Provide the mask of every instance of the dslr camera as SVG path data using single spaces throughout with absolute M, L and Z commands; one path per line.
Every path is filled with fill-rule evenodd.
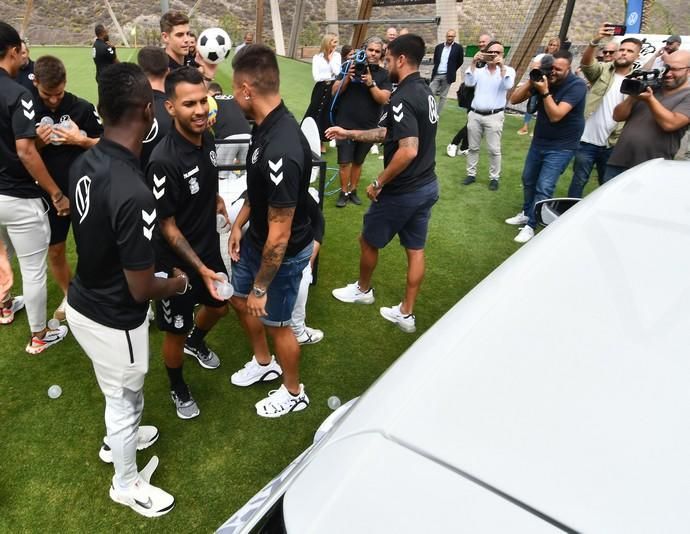
M 663 84 L 663 72 L 658 69 L 655 69 L 650 71 L 639 70 L 635 70 L 624 79 L 621 85 L 620 91 L 622 94 L 633 95 L 638 95 L 646 91 L 649 86 L 654 90 L 662 88 Z
M 549 54 L 544 54 L 541 60 L 539 67 L 532 69 L 529 73 L 529 77 L 530 81 L 536 82 L 540 82 L 545 75 L 548 78 L 551 74 L 553 67 L 553 56 Z

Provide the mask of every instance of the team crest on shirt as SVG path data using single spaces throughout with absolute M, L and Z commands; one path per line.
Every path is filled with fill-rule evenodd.
M 188 180 L 188 184 L 190 192 L 193 195 L 199 192 L 200 187 L 196 176 L 199 172 L 199 167 L 195 166 L 194 168 L 183 174 L 183 178 Z
M 252 155 L 251 160 L 252 164 L 256 164 L 257 160 L 258 161 L 260 153 L 260 147 L 257 147 L 254 151 Z
M 212 163 L 214 167 L 217 167 L 217 156 L 216 152 L 212 150 L 209 155 L 211 163 Z
M 28 75 L 28 79 L 31 81 L 33 81 L 35 78 L 35 74 L 33 73 L 29 73 Z
M 85 175 L 78 180 L 75 192 L 75 201 L 77 212 L 80 217 L 79 224 L 81 224 L 89 213 L 90 205 L 90 196 L 91 178 Z
M 175 315 L 174 318 L 174 328 L 178 329 L 182 329 L 184 326 L 184 320 L 182 315 Z
M 433 95 L 428 95 L 429 115 L 429 120 L 431 124 L 437 123 L 439 118 L 437 104 L 435 99 Z

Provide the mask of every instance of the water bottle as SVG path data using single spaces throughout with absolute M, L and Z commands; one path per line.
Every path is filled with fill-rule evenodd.
M 55 330 L 59 328 L 60 326 L 60 322 L 58 319 L 52 318 L 47 322 L 47 326 L 49 330 Z
M 62 388 L 58 385 L 51 385 L 48 390 L 48 396 L 52 399 L 56 399 L 60 397 L 62 393 Z
M 223 281 L 214 280 L 213 285 L 221 299 L 226 300 L 230 299 L 234 293 L 234 289 L 232 285 L 228 280 L 227 274 L 223 273 L 216 273 L 217 275 L 222 277 Z
M 336 396 L 332 396 L 330 397 L 329 397 L 327 402 L 328 406 L 331 410 L 335 410 L 339 408 L 341 406 L 341 402 L 339 398 Z
M 229 230 L 225 216 L 219 213 L 216 217 L 216 221 L 217 231 L 220 234 L 225 233 Z

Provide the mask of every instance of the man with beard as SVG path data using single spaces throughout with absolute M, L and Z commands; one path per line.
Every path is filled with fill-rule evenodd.
M 422 38 L 412 33 L 396 38 L 389 46 L 387 56 L 391 81 L 399 84 L 392 96 L 387 113 L 381 121 L 382 127 L 366 131 L 350 130 L 334 127 L 327 130 L 327 136 L 331 138 L 384 143 L 384 169 L 367 189 L 367 195 L 372 201 L 364 220 L 360 241 L 361 251 L 358 281 L 332 291 L 334 298 L 347 303 L 372 304 L 375 299 L 371 279 L 378 261 L 379 252 L 397 235 L 406 251 L 408 263 L 405 294 L 400 304 L 390 307 L 380 307 L 380 314 L 387 320 L 397 325 L 402 331 L 410 333 L 416 330 L 414 307 L 425 272 L 424 250 L 432 207 L 438 199 L 438 184 L 435 172 L 435 142 L 438 118 L 434 97 L 419 73 L 419 66 L 424 55 L 425 45 Z
M 189 18 L 183 13 L 179 11 L 168 11 L 160 18 L 160 24 L 161 38 L 164 44 L 165 51 L 169 59 L 169 68 L 171 72 L 188 64 L 188 59 L 189 49 L 191 42 L 191 33 L 189 25 Z
M 147 171 L 147 179 L 155 197 L 161 233 L 154 237 L 157 273 L 169 277 L 177 267 L 189 274 L 191 288 L 186 294 L 156 301 L 156 315 L 158 328 L 165 332 L 162 351 L 170 383 L 171 398 L 181 419 L 190 419 L 199 415 L 199 409 L 182 375 L 184 353 L 193 356 L 204 369 L 216 369 L 221 364 L 218 356 L 205 345 L 204 337 L 228 310 L 226 302 L 220 297 L 214 284 L 227 281 L 227 273 L 222 260 L 216 226 L 216 214 L 220 213 L 227 219 L 224 203 L 218 192 L 217 159 L 214 140 L 208 130 L 208 109 L 207 90 L 202 75 L 193 67 L 185 67 L 170 72 L 165 81 L 167 111 L 173 119 L 173 127 L 167 136 L 159 142 L 151 155 Z M 201 305 L 195 313 L 196 304 Z
M 95 39 L 92 49 L 93 60 L 96 67 L 96 81 L 98 82 L 100 74 L 106 67 L 115 63 L 119 63 L 116 52 L 116 48 L 110 43 L 108 31 L 102 23 L 95 26 L 96 41 Z
M 535 92 L 539 96 L 537 106 L 538 113 L 534 135 L 526 159 L 522 175 L 524 198 L 522 211 L 504 222 L 511 225 L 523 225 L 514 240 L 519 243 L 525 243 L 533 237 L 536 221 L 534 206 L 536 202 L 552 197 L 559 177 L 567 167 L 579 146 L 579 142 L 584 128 L 584 112 L 587 87 L 584 81 L 571 72 L 572 54 L 564 49 L 553 53 L 553 66 L 550 76 L 543 76 L 540 81 L 531 81 L 517 88 L 511 97 L 511 104 L 517 104 L 526 100 Z
M 30 57 L 30 53 L 26 41 L 22 39 L 21 55 L 22 59 L 22 63 L 16 81 L 30 91 L 34 90 L 33 82 L 34 78 L 34 62 Z
M 612 62 L 601 63 L 593 57 L 600 40 L 611 37 L 614 29 L 602 24 L 597 34 L 584 51 L 580 65 L 582 72 L 592 86 L 585 103 L 585 128 L 574 161 L 572 179 L 567 196 L 574 198 L 581 198 L 593 168 L 596 164 L 600 186 L 603 182 L 607 162 L 624 126 L 624 122 L 616 122 L 613 118 L 613 110 L 626 96 L 620 92 L 622 82 L 632 71 L 641 49 L 641 41 L 635 38 L 626 38 L 620 44 Z
M 662 88 L 654 91 L 650 88 L 638 95 L 630 95 L 614 109 L 613 118 L 618 121 L 627 121 L 621 133 L 620 138 L 609 159 L 604 181 L 606 182 L 629 168 L 646 161 L 656 158 L 673 159 L 680 147 L 681 141 L 687 130 L 690 123 L 690 86 L 688 74 L 690 67 L 690 51 L 679 50 L 670 55 L 664 56 L 666 62 Z

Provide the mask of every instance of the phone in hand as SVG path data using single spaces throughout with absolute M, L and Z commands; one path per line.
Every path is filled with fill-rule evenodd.
M 613 35 L 616 36 L 620 36 L 625 35 L 627 28 L 627 26 L 622 24 L 607 24 L 606 27 L 610 29 L 613 29 Z

